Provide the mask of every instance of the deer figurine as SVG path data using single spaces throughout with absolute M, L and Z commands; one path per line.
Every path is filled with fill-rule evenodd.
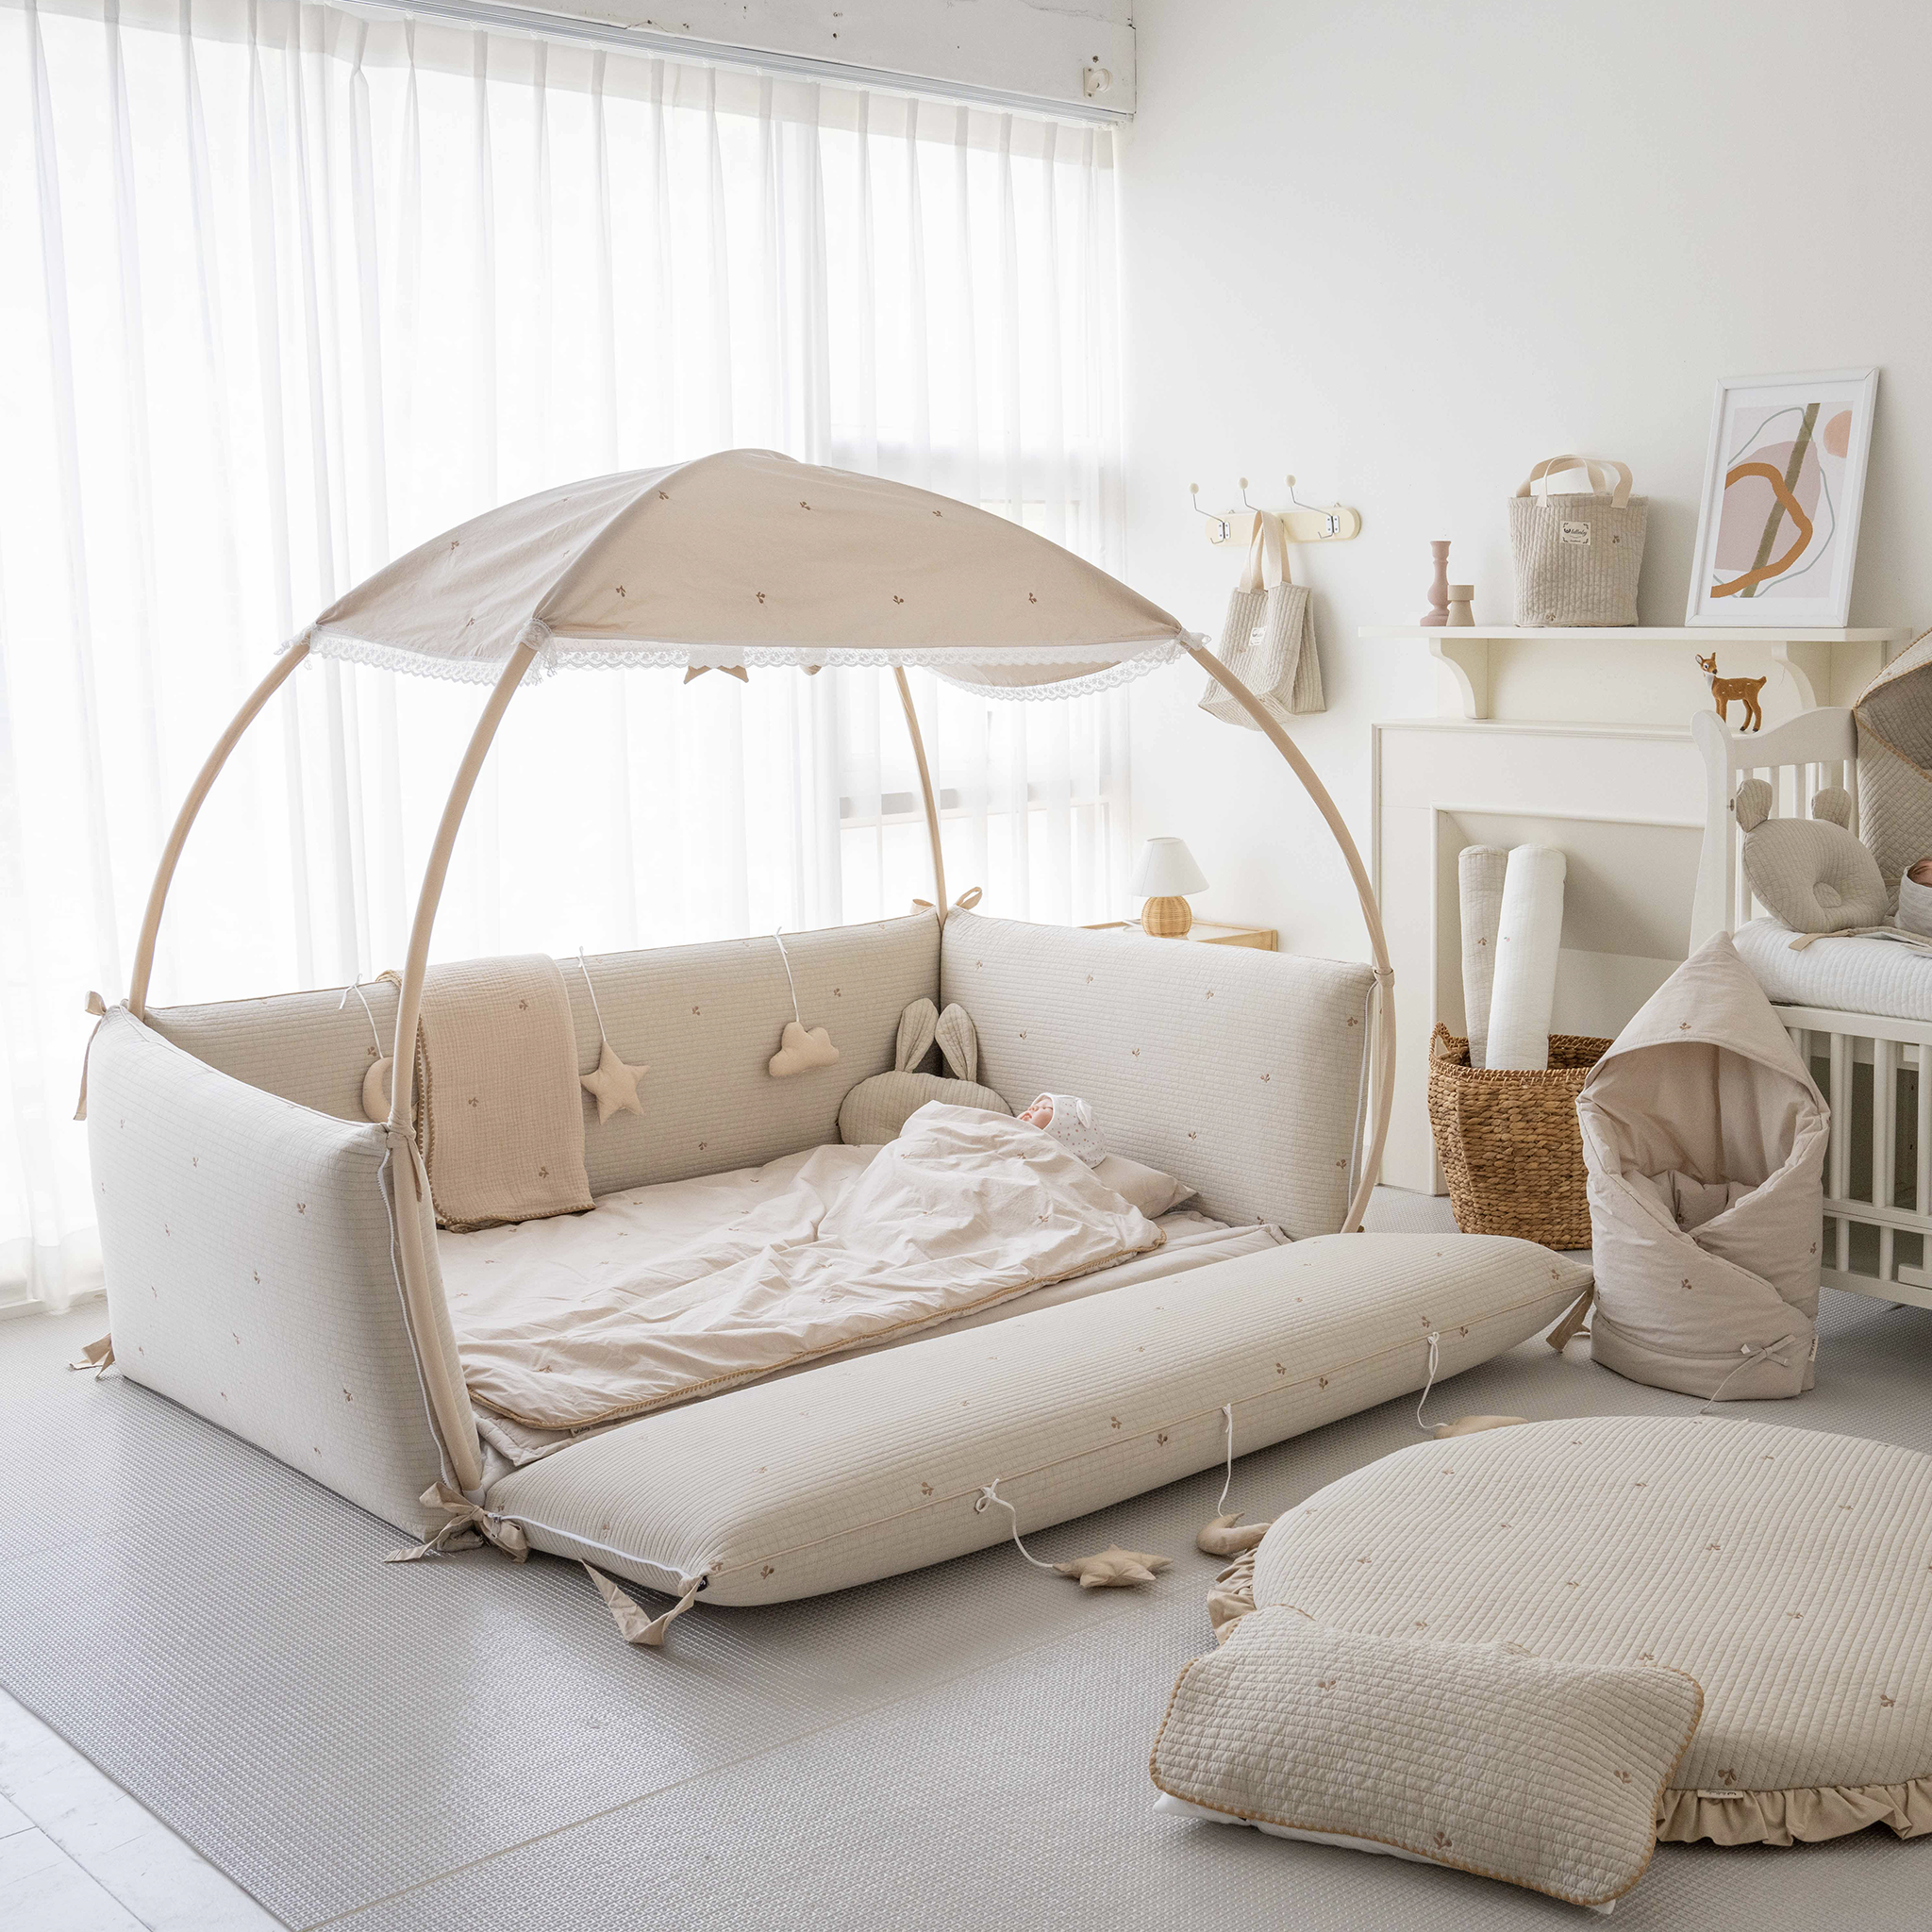
M 1714 650 L 1710 657 L 1697 656 L 1697 663 L 1706 675 L 1720 721 L 1728 724 L 1728 704 L 1733 700 L 1739 700 L 1744 708 L 1743 730 L 1762 730 L 1762 714 L 1759 695 L 1767 680 L 1764 676 L 1754 678 L 1724 678 L 1718 675 L 1716 654 Z

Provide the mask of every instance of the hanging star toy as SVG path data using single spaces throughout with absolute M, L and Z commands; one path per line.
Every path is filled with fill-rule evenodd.
M 580 947 L 578 958 L 598 1024 L 601 1044 L 599 1062 L 594 1072 L 580 1076 L 580 1084 L 597 1102 L 599 1125 L 607 1123 L 615 1114 L 626 1111 L 643 1115 L 636 1083 L 650 1070 L 646 1064 L 626 1064 L 609 1041 L 587 963 Z

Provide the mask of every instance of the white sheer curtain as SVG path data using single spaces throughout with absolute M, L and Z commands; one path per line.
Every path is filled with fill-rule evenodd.
M 185 783 L 275 644 L 350 582 L 459 518 L 557 480 L 746 443 L 901 477 L 980 503 L 1118 566 L 1112 159 L 1108 132 L 275 0 L 0 0 L 0 1303 L 58 1305 L 95 1278 L 84 1143 L 72 1113 L 90 987 L 119 998 L 155 856 Z M 624 946 L 857 920 L 899 911 L 927 880 L 914 775 L 894 693 L 878 675 L 708 676 L 680 691 L 675 672 L 563 676 L 519 700 L 470 814 L 439 926 L 439 953 Z M 305 667 L 226 774 L 191 843 L 164 926 L 155 998 L 216 998 L 364 977 L 399 960 L 419 863 L 479 694 L 336 664 Z M 1126 729 L 1121 692 L 1068 704 L 990 704 L 921 676 L 916 688 L 942 795 L 949 879 L 1016 917 L 1101 919 L 1124 896 Z

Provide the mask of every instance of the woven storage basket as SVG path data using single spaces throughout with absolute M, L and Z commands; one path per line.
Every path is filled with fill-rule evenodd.
M 1557 1249 L 1588 1248 L 1591 1241 L 1584 1159 L 1574 1101 L 1590 1071 L 1613 1042 L 1607 1039 L 1551 1035 L 1548 1070 L 1476 1070 L 1470 1065 L 1468 1043 L 1438 1024 L 1431 1041 L 1428 1106 L 1435 1144 L 1446 1174 L 1457 1225 L 1462 1232 L 1518 1237 Z

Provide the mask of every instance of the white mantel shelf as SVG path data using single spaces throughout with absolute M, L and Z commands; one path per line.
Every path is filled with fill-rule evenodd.
M 1769 646 L 1772 660 L 1792 683 L 1801 708 L 1808 709 L 1830 702 L 1835 656 L 1860 652 L 1870 659 L 1870 675 L 1882 667 L 1891 647 L 1909 641 L 1914 633 L 1907 628 L 1690 626 L 1528 627 L 1481 625 L 1429 626 L 1418 625 L 1362 627 L 1358 634 L 1365 641 L 1424 641 L 1455 680 L 1464 719 L 1489 717 L 1491 648 L 1518 643 L 1578 645 L 1609 644 L 1698 645 L 1707 652 L 1727 645 Z

